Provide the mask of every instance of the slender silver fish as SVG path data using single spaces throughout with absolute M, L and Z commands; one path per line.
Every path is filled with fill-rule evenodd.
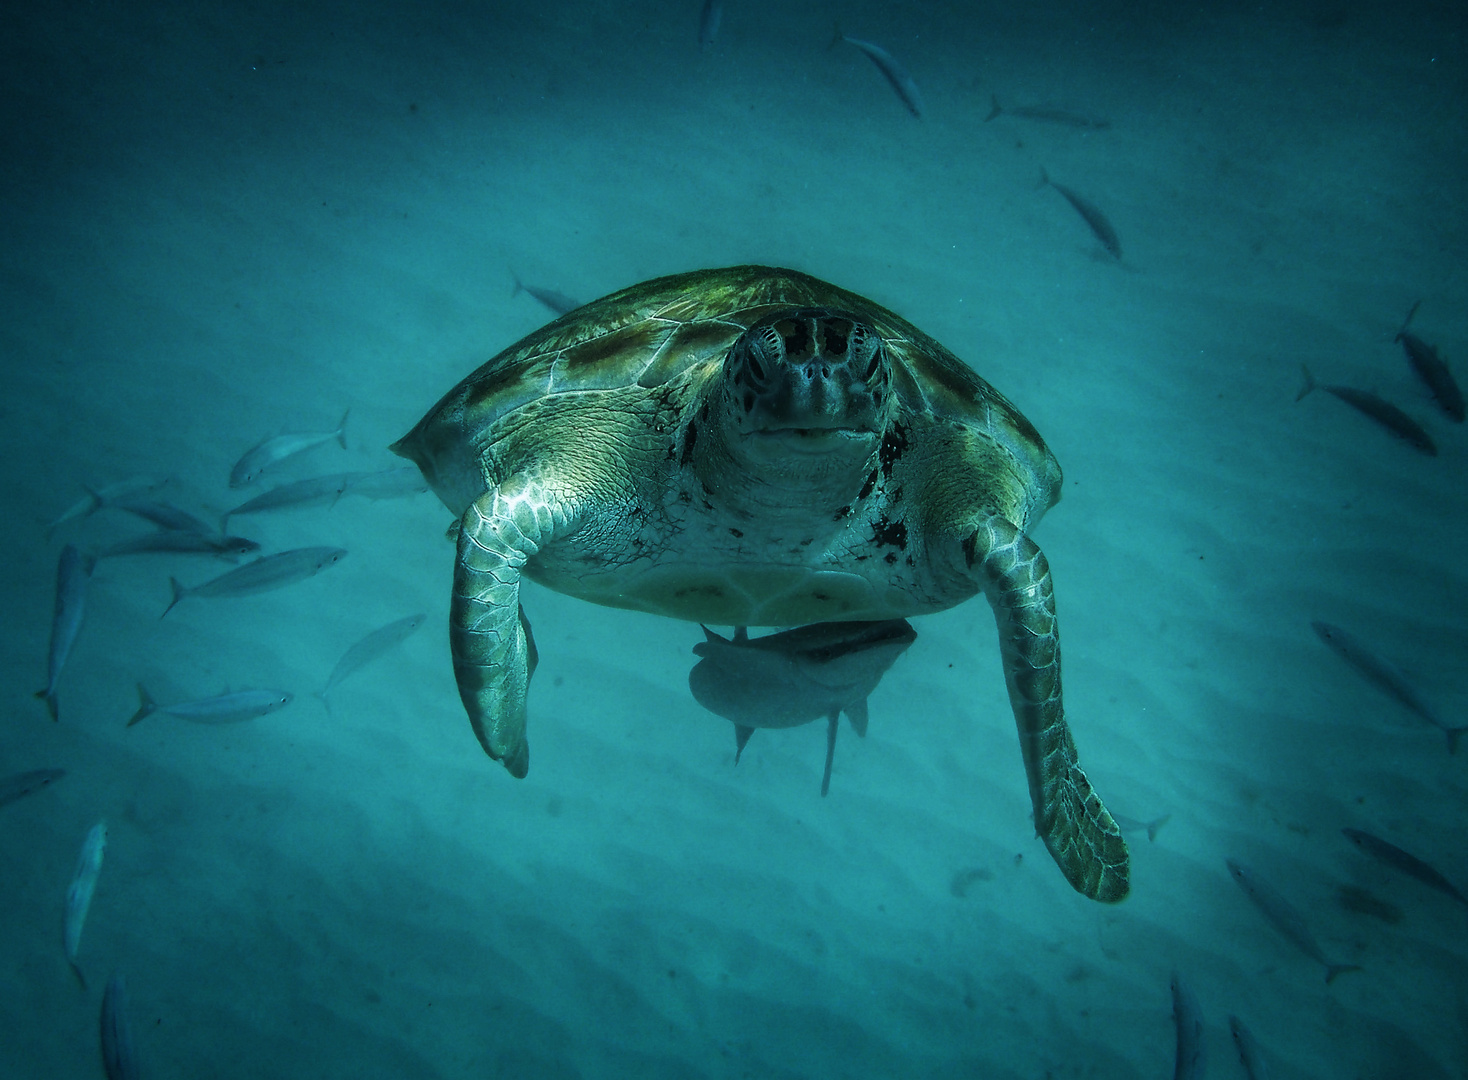
M 307 478 L 276 486 L 224 513 L 221 517 L 221 528 L 227 528 L 230 517 L 274 510 L 297 509 L 318 505 L 333 505 L 347 489 L 354 474 L 341 473 Z
M 137 711 L 127 722 L 127 726 L 133 726 L 155 712 L 161 712 L 198 723 L 220 724 L 244 721 L 274 712 L 287 706 L 293 699 L 293 695 L 286 691 L 267 689 L 256 689 L 233 692 L 206 699 L 161 706 L 154 701 L 142 684 L 137 684 L 140 705 Z
M 168 478 L 152 476 L 136 476 L 96 489 L 86 487 L 87 495 L 76 503 L 47 527 L 47 535 L 60 526 L 72 520 L 86 517 L 117 500 L 134 498 L 151 493 L 166 485 Z
M 1323 642 L 1361 676 L 1421 719 L 1445 732 L 1449 753 L 1456 753 L 1458 742 L 1468 727 L 1451 727 L 1441 720 L 1410 684 L 1403 673 L 1387 660 L 1375 653 L 1358 639 L 1340 627 L 1320 621 L 1313 621 L 1312 627 Z
M 1342 828 L 1343 835 L 1359 848 L 1380 862 L 1410 876 L 1468 906 L 1468 898 L 1431 865 L 1397 846 L 1366 832 L 1352 828 Z
M 1425 429 L 1399 408 L 1370 392 L 1335 384 L 1318 384 L 1307 366 L 1302 363 L 1303 385 L 1296 398 L 1297 403 L 1318 387 L 1341 400 L 1375 421 L 1393 435 L 1402 439 L 1421 452 L 1430 456 L 1436 456 L 1438 452 L 1435 444 Z
M 82 554 L 74 545 L 67 544 L 63 549 L 59 559 L 48 664 L 48 682 L 45 688 L 34 693 L 36 697 L 45 701 L 52 721 L 60 719 L 57 689 L 63 668 L 79 633 L 84 614 L 86 590 L 96 562 L 95 556 Z
M 347 473 L 350 478 L 344 494 L 361 496 L 371 500 L 404 497 L 429 491 L 428 485 L 420 469 L 414 466 L 369 472 Z
M 264 556 L 202 584 L 191 588 L 183 585 L 175 578 L 170 578 L 173 597 L 160 619 L 186 597 L 230 597 L 254 594 L 279 588 L 311 577 L 342 560 L 348 554 L 344 549 L 325 547 L 306 547 Z
M 512 271 L 515 284 L 512 297 L 524 292 L 531 296 L 557 315 L 563 315 L 582 306 L 578 300 L 554 290 L 526 284 Z
M 39 769 L 0 778 L 0 806 L 4 806 L 44 787 L 64 776 L 65 772 L 61 769 Z
M 1435 347 L 1408 331 L 1408 327 L 1420 304 L 1419 300 L 1412 306 L 1395 340 L 1402 344 L 1410 365 L 1432 394 L 1442 411 L 1458 423 L 1465 421 L 1465 399 L 1461 389 Z
M 1176 1048 L 1174 1080 L 1201 1080 L 1206 1070 L 1206 1049 L 1204 1023 L 1200 1007 L 1195 996 L 1175 970 L 1171 978 L 1171 988 L 1176 1035 Z
M 411 636 L 423 624 L 427 614 L 420 613 L 396 620 L 368 634 L 349 648 L 338 661 L 323 688 L 315 694 L 330 711 L 329 694 L 339 683 Z
M 108 1080 L 137 1080 L 141 1076 L 129 1014 L 125 982 L 121 974 L 114 973 L 107 984 L 100 1013 L 100 1038 L 104 1069 Z
M 285 434 L 266 439 L 245 453 L 231 470 L 229 485 L 232 489 L 242 487 L 254 482 L 263 472 L 290 457 L 334 440 L 345 450 L 345 426 L 349 413 L 349 408 L 343 414 L 336 428 L 331 432 Z
M 916 83 L 902 64 L 885 49 L 873 43 L 844 35 L 838 24 L 831 46 L 844 42 L 857 48 L 869 58 L 886 79 L 899 98 L 913 116 L 920 119 L 924 110 L 922 95 Z
M 1237 1016 L 1229 1015 L 1229 1022 L 1231 1034 L 1248 1080 L 1268 1080 L 1268 1071 L 1263 1056 L 1253 1035 Z
M 721 25 L 723 10 L 723 4 L 718 0 L 705 0 L 700 15 L 698 38 L 700 49 L 710 48 L 715 42 Z
M 1309 930 L 1302 914 L 1269 883 L 1232 858 L 1226 860 L 1227 867 L 1234 880 L 1271 923 L 1292 943 L 1309 957 L 1326 967 L 1325 981 L 1328 985 L 1341 973 L 1363 970 L 1359 965 L 1339 964 L 1329 960 Z
M 259 549 L 259 543 L 240 537 L 160 529 L 149 533 L 113 544 L 97 553 L 97 559 L 144 554 L 200 554 L 235 561 L 241 556 Z
M 1113 813 L 1113 819 L 1124 834 L 1130 832 L 1134 833 L 1145 831 L 1150 842 L 1154 840 L 1160 828 L 1170 820 L 1171 814 L 1165 814 L 1149 821 L 1144 821 Z
M 199 518 L 168 503 L 130 499 L 111 501 L 108 506 L 123 510 L 153 523 L 161 529 L 196 533 L 206 535 L 214 533 L 213 526 Z
M 1002 115 L 1025 119 L 1043 121 L 1076 128 L 1103 130 L 1111 126 L 1108 120 L 1075 113 L 1060 109 L 1041 106 L 1015 106 L 1008 108 L 1002 108 L 996 95 L 991 95 L 992 105 L 991 111 L 985 118 L 986 123 Z
M 106 822 L 102 821 L 93 826 L 84 840 L 66 897 L 64 928 L 64 944 L 66 957 L 81 985 L 86 988 L 86 980 L 77 962 L 80 940 L 102 867 L 107 838 Z
M 1083 219 L 1109 254 L 1119 261 L 1123 256 L 1119 237 L 1115 229 L 1102 212 L 1088 200 L 1067 186 L 1056 183 L 1048 177 L 1048 173 L 1042 167 L 1040 187 L 1050 186 L 1062 195 Z

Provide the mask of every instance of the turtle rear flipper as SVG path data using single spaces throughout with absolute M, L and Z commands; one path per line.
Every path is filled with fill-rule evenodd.
M 538 658 L 528 622 L 517 600 L 522 569 L 527 560 L 565 528 L 565 516 L 537 484 L 513 480 L 485 493 L 465 511 L 457 541 L 457 562 L 450 611 L 450 642 L 457 686 L 473 728 L 485 751 L 519 779 L 528 773 L 528 744 L 526 736 L 526 699 L 528 684 Z
M 1087 897 L 1110 903 L 1123 899 L 1129 890 L 1129 859 L 1126 844 L 1117 826 L 1078 765 L 1076 748 L 1063 715 L 1058 630 L 1049 568 L 1041 550 L 1012 523 L 993 516 L 979 526 L 965 545 L 966 559 L 992 604 L 998 626 L 1007 685 L 1018 728 L 1037 832 L 1071 885 Z

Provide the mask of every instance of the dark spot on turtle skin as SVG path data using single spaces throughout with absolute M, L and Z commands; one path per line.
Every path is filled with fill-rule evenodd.
M 710 403 L 706 400 L 705 400 L 699 412 L 699 419 L 702 421 L 707 422 L 710 415 Z
M 898 560 L 898 556 L 896 552 L 890 552 L 884 557 L 884 561 L 891 565 L 895 565 Z
M 882 546 L 891 546 L 901 550 L 905 550 L 907 541 L 907 529 L 905 523 L 900 520 L 892 521 L 882 515 L 873 525 L 873 531 L 872 542 Z
M 850 505 L 847 505 L 840 508 L 835 512 L 834 519 L 838 521 L 847 516 L 853 511 Z
M 874 490 L 879 476 L 879 471 L 875 468 L 869 475 L 858 495 L 858 499 L 864 499 Z
M 685 490 L 679 492 L 678 500 L 683 503 L 691 503 L 692 499 L 692 494 Z
M 812 599 L 823 602 L 828 602 L 832 599 L 828 594 L 817 592 L 812 594 Z
M 971 570 L 978 558 L 977 551 L 977 533 L 972 533 L 962 540 L 961 546 L 965 560 L 966 568 Z
M 902 424 L 894 422 L 884 435 L 878 453 L 882 474 L 890 479 L 895 464 L 909 445 L 908 432 Z
M 687 466 L 692 459 L 697 433 L 696 424 L 691 420 L 686 427 L 680 461 L 680 466 Z
M 728 531 L 733 536 L 736 538 L 743 538 L 744 534 L 742 531 L 736 528 L 730 527 Z
M 798 546 L 803 548 L 808 546 L 813 543 L 814 538 L 808 538 L 800 541 Z

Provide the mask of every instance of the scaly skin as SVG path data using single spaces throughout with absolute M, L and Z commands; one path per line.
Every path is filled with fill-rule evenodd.
M 487 492 L 468 508 L 460 524 L 455 578 L 450 609 L 450 642 L 457 686 L 476 735 L 490 758 L 501 761 L 513 777 L 522 778 L 528 773 L 528 744 L 526 734 L 526 697 L 536 658 L 535 647 L 518 602 L 519 585 L 525 561 L 569 526 L 566 505 L 550 498 L 539 484 L 517 478 Z
M 1053 592 L 1047 561 L 1038 547 L 1010 522 L 993 516 L 979 525 L 967 547 L 970 562 L 993 608 L 998 626 L 1007 684 L 1019 734 L 1037 832 L 1071 885 L 1085 896 L 1105 902 L 1116 902 L 1128 895 L 1128 850 L 1117 826 L 1078 765 L 1077 752 L 1063 713 L 1059 638 Z

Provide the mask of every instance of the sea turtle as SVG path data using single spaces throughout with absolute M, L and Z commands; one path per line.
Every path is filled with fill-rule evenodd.
M 792 270 L 740 265 L 671 276 L 632 286 L 568 313 L 497 355 L 454 388 L 392 449 L 419 465 L 428 483 L 459 520 L 450 620 L 451 652 L 461 698 L 483 748 L 518 778 L 527 773 L 526 696 L 537 653 L 518 595 L 522 574 L 554 590 L 595 602 L 716 625 L 789 626 L 816 622 L 896 619 L 942 610 L 984 592 L 995 613 L 1037 831 L 1072 886 L 1091 898 L 1116 902 L 1128 889 L 1128 854 L 1120 832 L 1083 773 L 1063 714 L 1057 625 L 1048 563 L 1027 533 L 1061 494 L 1061 469 L 1037 432 L 1015 407 L 941 344 L 893 313 L 854 293 Z

